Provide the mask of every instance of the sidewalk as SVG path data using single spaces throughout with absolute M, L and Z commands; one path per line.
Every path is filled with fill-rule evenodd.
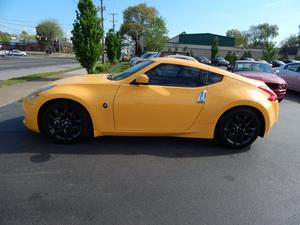
M 4 106 L 19 100 L 32 92 L 41 86 L 45 85 L 55 80 L 67 77 L 78 75 L 86 74 L 86 70 L 85 69 L 82 69 L 74 71 L 68 73 L 57 75 L 46 77 L 41 79 L 35 80 L 28 82 L 20 83 L 6 87 L 4 87 L 0 88 L 0 107 Z

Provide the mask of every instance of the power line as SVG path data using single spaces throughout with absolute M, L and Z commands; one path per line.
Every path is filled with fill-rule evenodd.
M 101 23 L 100 25 L 103 31 L 104 31 L 104 18 L 103 14 L 105 10 L 105 6 L 103 4 L 103 0 L 100 0 L 100 23 Z M 102 63 L 105 63 L 105 59 L 104 50 L 105 48 L 104 35 L 102 35 Z
M 0 27 L 4 27 L 8 32 L 12 32 L 16 34 L 22 31 L 23 31 L 23 29 L 13 28 L 12 28 L 0 23 Z
M 21 20 L 10 19 L 6 18 L 1 18 L 0 16 L 0 20 L 2 20 L 2 22 L 7 23 L 15 23 L 15 24 L 24 26 L 26 26 L 22 24 L 27 24 L 27 25 L 29 24 L 35 27 L 35 25 L 36 25 L 44 20 L 39 21 L 35 21 Z M 65 28 L 69 26 L 72 26 L 72 24 L 63 24 L 59 23 L 60 26 L 61 24 L 63 28 Z
M 119 21 L 117 21 L 115 20 L 115 16 L 119 14 L 116 13 L 110 13 L 111 16 L 112 14 L 112 20 L 108 22 L 112 22 L 113 26 L 113 31 L 115 31 L 115 23 Z
M 12 25 L 21 26 L 30 28 L 34 28 L 36 27 L 32 26 L 16 23 L 4 21 L 0 19 L 0 22 Z

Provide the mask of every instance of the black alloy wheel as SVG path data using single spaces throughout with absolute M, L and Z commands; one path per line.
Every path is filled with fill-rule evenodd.
M 76 103 L 69 101 L 61 101 L 57 102 L 54 102 L 47 106 L 42 115 L 41 122 L 43 132 L 46 136 L 50 138 L 56 142 L 68 144 L 77 142 L 91 135 L 92 129 L 91 121 L 88 113 L 83 107 Z
M 233 148 L 243 148 L 252 144 L 257 138 L 261 130 L 261 122 L 256 112 L 250 109 L 246 108 L 237 108 L 227 113 L 223 116 L 218 124 L 216 132 L 217 132 L 217 138 L 221 143 L 223 145 Z

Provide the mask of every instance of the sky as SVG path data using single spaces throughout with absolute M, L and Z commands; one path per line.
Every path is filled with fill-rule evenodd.
M 300 0 L 253 0 L 249 1 L 243 0 L 103 0 L 106 10 L 104 14 L 105 24 L 105 30 L 112 28 L 112 18 L 111 13 L 116 13 L 117 29 L 122 22 L 122 14 L 123 10 L 130 6 L 145 2 L 150 6 L 156 7 L 161 15 L 165 20 L 169 32 L 167 36 L 172 37 L 182 32 L 193 33 L 212 33 L 221 35 L 225 35 L 227 30 L 234 28 L 241 30 L 247 30 L 251 25 L 255 25 L 266 22 L 279 25 L 279 35 L 275 40 L 278 44 L 284 39 L 299 32 L 300 18 Z M 75 17 L 75 12 L 78 0 L 0 0 L 0 30 L 12 33 L 19 33 L 24 30 L 30 33 L 35 33 L 35 26 L 41 21 L 45 19 L 55 19 L 63 28 L 69 37 Z M 99 6 L 100 0 L 94 0 L 95 5 Z

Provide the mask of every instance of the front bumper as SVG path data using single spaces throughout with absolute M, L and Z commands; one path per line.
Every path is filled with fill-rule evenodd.
M 274 93 L 276 94 L 278 99 L 281 100 L 285 97 L 287 90 L 288 89 L 273 89 Z
M 38 124 L 38 112 L 39 108 L 36 102 L 31 100 L 27 98 L 24 98 L 23 101 L 23 106 L 24 116 L 23 123 L 26 128 L 35 132 L 40 132 Z

